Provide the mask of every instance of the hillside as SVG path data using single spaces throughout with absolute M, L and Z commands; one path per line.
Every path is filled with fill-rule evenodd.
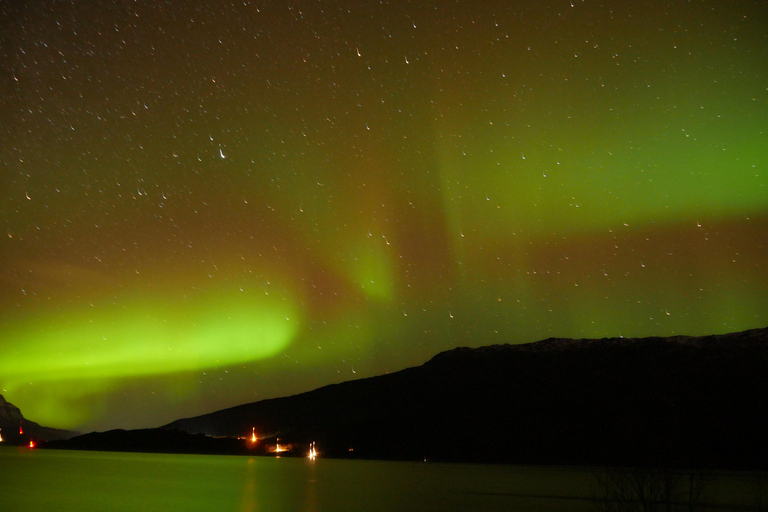
M 94 432 L 67 439 L 47 442 L 41 447 L 55 449 L 158 453 L 230 454 L 235 455 L 255 454 L 255 450 L 250 449 L 244 440 L 232 438 L 216 438 L 199 434 L 192 434 L 176 429 L 146 429 L 128 430 L 117 429 L 104 432 Z
M 767 468 L 768 393 L 768 328 L 731 334 L 701 337 L 582 340 L 550 339 L 530 344 L 459 348 L 439 354 L 423 365 L 383 376 L 341 383 L 290 397 L 260 401 L 174 422 L 164 427 L 217 436 L 243 436 L 254 428 L 262 435 L 302 445 L 314 441 L 325 456 L 546 464 L 676 465 L 680 467 Z
M 45 441 L 61 439 L 66 439 L 77 435 L 76 432 L 46 427 L 40 425 L 25 418 L 18 407 L 6 401 L 4 397 L 0 394 L 0 434 L 4 444 L 25 445 L 29 443 L 30 439 L 37 441 Z

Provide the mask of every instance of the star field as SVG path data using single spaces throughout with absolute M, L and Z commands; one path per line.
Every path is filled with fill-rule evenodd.
M 593 337 L 723 333 L 768 325 L 768 14 L 760 1 L 633 2 L 605 1 L 362 2 L 301 0 L 294 2 L 19 2 L 0 3 L 0 359 L 1 392 L 28 417 L 47 426 L 85 429 L 157 426 L 177 418 L 421 364 L 439 351 L 461 346 L 530 342 L 549 337 Z

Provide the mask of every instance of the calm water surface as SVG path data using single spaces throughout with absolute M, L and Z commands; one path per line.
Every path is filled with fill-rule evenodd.
M 0 451 L 0 509 L 17 512 L 90 511 L 204 511 L 208 512 L 351 511 L 595 511 L 591 500 L 592 470 L 580 468 L 565 468 L 368 461 L 226 456 L 143 454 L 46 450 L 29 450 L 25 448 L 3 447 Z M 726 488 L 728 494 L 740 494 L 740 476 L 721 477 L 719 493 Z M 720 504 L 717 509 L 743 509 Z

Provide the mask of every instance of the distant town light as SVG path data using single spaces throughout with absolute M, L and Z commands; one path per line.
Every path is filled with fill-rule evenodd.
M 274 447 L 270 446 L 267 450 L 271 453 L 274 453 L 278 455 L 284 452 L 289 452 L 293 450 L 294 446 L 289 443 L 284 443 L 281 445 L 279 437 Z

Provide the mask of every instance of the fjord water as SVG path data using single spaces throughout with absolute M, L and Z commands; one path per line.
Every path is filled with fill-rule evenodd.
M 352 511 L 569 511 L 574 512 L 596 510 L 590 498 L 592 491 L 592 473 L 590 469 L 348 460 L 192 455 L 36 450 L 4 446 L 0 451 L 0 509 L 17 512 L 92 511 L 203 511 L 207 512 Z M 724 477 L 728 487 L 739 486 L 739 476 Z M 727 492 L 740 494 L 737 488 Z

